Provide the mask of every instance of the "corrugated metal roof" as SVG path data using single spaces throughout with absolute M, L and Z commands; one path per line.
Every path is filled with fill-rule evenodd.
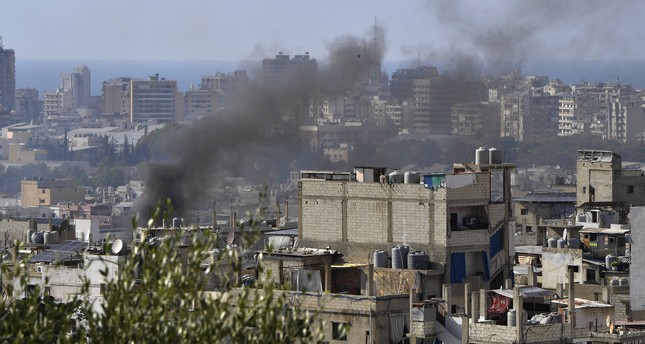
M 520 293 L 522 297 L 534 297 L 538 298 L 549 297 L 555 294 L 552 291 L 545 289 L 537 287 L 525 287 L 520 289 Z M 496 289 L 490 291 L 509 298 L 513 298 L 513 289 Z
M 576 309 L 583 308 L 605 308 L 614 307 L 613 305 L 609 304 L 602 303 L 597 301 L 587 300 L 588 299 L 575 298 L 575 307 Z M 562 299 L 553 300 L 550 302 L 561 305 L 568 306 L 568 298 L 566 298 Z

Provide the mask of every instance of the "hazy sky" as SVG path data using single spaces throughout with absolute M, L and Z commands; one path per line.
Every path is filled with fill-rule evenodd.
M 385 59 L 445 58 L 459 61 L 501 59 L 645 59 L 645 47 L 642 43 L 645 31 L 645 1 L 555 0 L 532 0 L 462 1 L 448 0 L 414 1 L 337 0 L 317 1 L 289 0 L 282 1 L 150 0 L 0 0 L 0 31 L 6 48 L 14 49 L 18 59 L 84 59 L 178 60 L 253 59 L 271 56 L 280 51 L 292 54 L 310 52 L 315 58 L 324 59 L 329 43 L 340 36 L 349 34 L 363 36 L 369 33 L 376 17 L 386 32 L 387 51 Z

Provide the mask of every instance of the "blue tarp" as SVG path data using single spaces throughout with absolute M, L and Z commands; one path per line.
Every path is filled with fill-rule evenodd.
M 498 253 L 502 250 L 502 231 L 503 230 L 499 229 L 491 236 L 490 237 L 490 257 L 492 258 Z
M 465 254 L 463 252 L 451 253 L 451 283 L 461 283 L 466 276 Z
M 490 279 L 489 264 L 488 257 L 486 251 L 482 251 L 483 264 L 484 276 L 484 280 L 487 281 Z

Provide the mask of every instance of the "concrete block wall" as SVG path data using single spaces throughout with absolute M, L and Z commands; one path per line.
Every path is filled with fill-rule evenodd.
M 504 343 L 511 343 L 515 342 L 515 327 L 510 327 L 484 323 L 472 323 L 469 327 L 469 340 L 472 342 Z
M 490 175 L 487 173 L 477 173 L 475 176 L 475 184 L 456 188 L 451 188 L 446 190 L 446 198 L 449 203 L 453 203 L 456 201 L 479 201 L 487 203 L 490 199 Z
M 303 181 L 307 185 L 301 189 L 302 195 L 302 212 L 300 213 L 301 227 L 307 230 L 302 232 L 301 239 L 311 239 L 331 241 L 342 240 L 342 206 L 343 186 L 343 182 Z
M 413 200 L 415 201 L 392 201 L 392 241 L 396 243 L 404 243 L 413 244 L 415 243 L 430 244 L 430 232 L 431 210 L 434 204 L 429 204 L 422 201 Z
M 465 249 L 473 251 L 476 250 L 487 250 L 490 245 L 490 235 L 487 229 L 480 230 L 472 230 L 456 231 L 452 231 L 450 236 L 448 240 L 448 246 L 452 248 L 459 249 Z
M 388 231 L 389 225 L 388 206 L 388 202 L 384 200 L 361 199 L 357 200 L 353 199 L 347 199 L 347 241 L 351 242 L 366 243 L 379 243 L 390 242 Z M 341 217 L 339 212 L 336 216 Z

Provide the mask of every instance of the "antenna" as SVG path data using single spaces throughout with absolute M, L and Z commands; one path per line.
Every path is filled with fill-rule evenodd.
M 4 46 L 3 48 L 3 42 L 1 34 L 0 37 L 0 50 L 3 50 Z

